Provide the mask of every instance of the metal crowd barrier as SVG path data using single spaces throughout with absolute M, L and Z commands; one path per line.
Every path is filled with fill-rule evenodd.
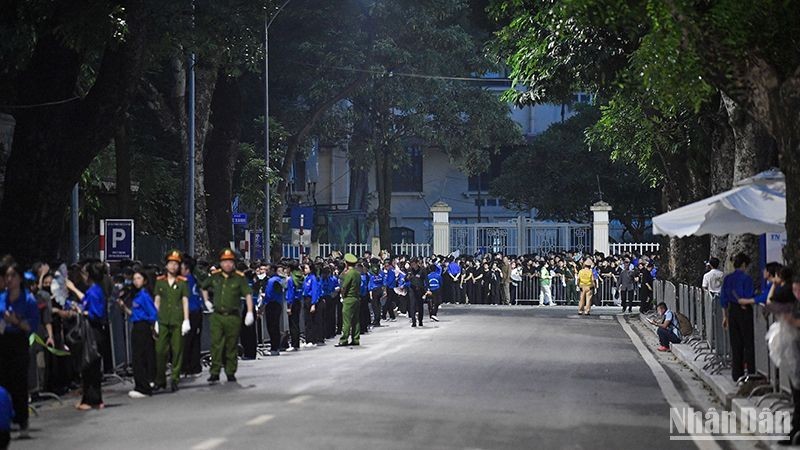
M 523 275 L 521 281 L 516 282 L 516 286 L 512 285 L 511 288 L 518 303 L 525 303 L 538 304 L 541 300 L 541 287 L 539 276 Z M 618 289 L 616 277 L 603 277 L 599 281 L 593 297 L 593 305 L 600 305 L 604 306 L 621 305 L 621 294 Z M 551 294 L 554 301 L 558 304 L 567 304 L 569 298 L 569 294 L 568 290 L 571 286 L 560 276 L 556 275 L 551 280 Z M 633 290 L 633 299 L 634 305 L 638 306 L 639 296 L 639 286 L 635 286 Z M 579 290 L 575 287 L 571 288 L 575 290 L 574 301 L 577 305 L 579 298 Z

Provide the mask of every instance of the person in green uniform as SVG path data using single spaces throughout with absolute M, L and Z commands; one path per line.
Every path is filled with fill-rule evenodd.
M 340 294 L 342 299 L 343 306 L 342 311 L 343 326 L 342 327 L 342 335 L 336 347 L 349 346 L 347 345 L 356 346 L 360 345 L 360 321 L 359 317 L 360 303 L 360 293 L 361 277 L 359 271 L 354 267 L 358 260 L 355 255 L 349 253 L 344 256 L 347 267 L 342 279 Z M 352 334 L 352 339 L 348 342 Z
M 228 382 L 236 382 L 235 374 L 238 364 L 238 352 L 237 345 L 241 328 L 240 299 L 245 298 L 247 311 L 244 322 L 247 327 L 252 326 L 254 322 L 252 292 L 243 273 L 235 270 L 235 253 L 230 249 L 225 249 L 220 254 L 220 269 L 213 272 L 202 284 L 202 293 L 207 309 L 213 312 L 210 319 L 211 345 L 211 359 L 210 376 L 207 381 L 211 384 L 218 382 L 224 359 L 225 372 Z M 213 292 L 213 305 L 209 300 L 209 290 Z
M 177 392 L 183 358 L 184 337 L 190 330 L 188 299 L 189 293 L 187 279 L 178 275 L 182 258 L 180 252 L 176 250 L 171 250 L 166 257 L 166 274 L 157 278 L 154 291 L 155 297 L 155 305 L 158 312 L 158 321 L 156 325 L 157 340 L 156 345 L 156 377 L 155 381 L 157 389 L 166 388 L 166 367 L 168 355 L 172 354 L 171 381 L 170 387 L 172 392 Z

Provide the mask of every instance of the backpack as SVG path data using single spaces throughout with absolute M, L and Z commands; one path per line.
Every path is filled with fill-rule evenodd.
M 688 317 L 680 312 L 673 312 L 676 318 L 678 323 L 677 324 L 682 337 L 690 336 L 693 332 L 693 327 Z

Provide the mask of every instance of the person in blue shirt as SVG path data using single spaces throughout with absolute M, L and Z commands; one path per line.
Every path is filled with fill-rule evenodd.
M 389 321 L 394 322 L 397 320 L 395 314 L 395 307 L 396 303 L 395 299 L 396 295 L 393 288 L 397 287 L 396 281 L 395 269 L 390 259 L 386 259 L 384 262 L 383 276 L 384 294 L 382 298 L 382 305 L 381 316 L 383 320 L 387 320 L 387 313 L 389 318 Z
M 198 282 L 194 274 L 196 266 L 196 262 L 190 255 L 183 255 L 181 266 L 181 274 L 187 281 L 189 294 L 188 301 L 190 330 L 184 337 L 184 346 L 182 370 L 185 375 L 198 375 L 202 372 L 201 355 L 201 341 L 203 318 L 203 301 Z
M 720 295 L 720 301 L 723 312 L 723 327 L 729 330 L 731 349 L 731 373 L 733 381 L 738 381 L 743 375 L 755 373 L 754 334 L 753 324 L 754 284 L 753 280 L 746 271 L 752 260 L 744 253 L 739 253 L 734 258 L 734 271 L 724 277 Z
M 427 290 L 426 295 L 430 300 L 429 307 L 429 316 L 432 321 L 437 322 L 439 321 L 438 316 L 438 309 L 441 303 L 441 288 L 442 284 L 441 273 L 436 270 L 436 265 L 429 266 L 429 272 L 427 276 L 426 286 Z
M 380 267 L 380 261 L 375 257 L 371 262 L 371 266 L 368 276 L 369 278 L 368 289 L 370 293 L 370 305 L 372 317 L 372 328 L 381 327 L 381 304 L 384 293 L 383 285 L 384 283 L 383 273 Z
M 7 449 L 10 442 L 10 428 L 14 413 L 12 401 L 10 396 L 6 389 L 0 386 L 0 449 Z
M 317 308 L 319 302 L 320 292 L 319 281 L 316 275 L 316 269 L 314 264 L 309 262 L 303 266 L 303 271 L 305 276 L 302 289 L 303 305 L 305 316 L 305 347 L 315 347 L 320 340 L 319 333 L 319 318 Z
M 275 357 L 279 355 L 281 341 L 280 326 L 281 317 L 283 309 L 283 303 L 286 295 L 284 285 L 286 281 L 283 275 L 284 271 L 284 267 L 279 267 L 275 265 L 270 265 L 268 272 L 268 280 L 264 289 L 264 311 L 266 322 L 267 332 L 270 339 L 270 355 Z
M 136 268 L 132 277 L 134 293 L 129 306 L 122 299 L 118 300 L 119 305 L 124 309 L 132 325 L 131 340 L 133 372 L 134 376 L 134 389 L 128 393 L 129 397 L 136 399 L 152 395 L 152 386 L 155 380 L 156 368 L 156 362 L 154 332 L 154 327 L 158 319 L 158 314 L 150 288 L 149 276 L 140 268 Z
M 4 387 L 10 395 L 14 411 L 14 422 L 19 424 L 23 437 L 27 437 L 29 412 L 28 401 L 29 335 L 36 330 L 39 324 L 39 313 L 35 299 L 32 294 L 23 288 L 23 272 L 17 263 L 11 263 L 1 271 L 5 281 L 5 290 L 0 293 L 0 386 Z
M 322 342 L 318 343 L 324 343 L 324 339 L 329 339 L 335 336 L 336 322 L 336 305 L 339 301 L 337 296 L 339 283 L 338 277 L 334 275 L 329 265 L 324 265 L 320 272 L 320 283 L 321 295 L 318 307 L 321 306 L 320 327 Z
M 297 351 L 300 347 L 300 319 L 302 304 L 302 275 L 299 271 L 299 267 L 297 261 L 290 261 L 287 264 L 284 276 L 286 280 L 286 287 L 285 300 L 287 305 L 287 309 L 289 332 L 289 347 L 287 351 L 292 352 Z
M 103 281 L 106 274 L 105 266 L 101 261 L 84 264 L 81 274 L 90 287 L 85 293 L 79 290 L 71 280 L 66 281 L 67 287 L 78 299 L 81 303 L 79 310 L 87 318 L 98 349 L 104 348 L 107 334 L 107 320 L 106 295 L 102 287 Z M 93 408 L 104 409 L 101 385 L 103 377 L 102 372 L 102 358 L 98 358 L 90 364 L 85 364 L 81 371 L 83 396 L 76 408 L 83 411 Z
M 366 263 L 362 261 L 357 264 L 356 268 L 360 273 L 360 286 L 359 290 L 360 300 L 360 310 L 359 314 L 361 326 L 360 329 L 361 334 L 365 334 L 369 332 L 369 326 L 371 322 L 370 312 L 369 285 L 369 276 L 368 276 Z

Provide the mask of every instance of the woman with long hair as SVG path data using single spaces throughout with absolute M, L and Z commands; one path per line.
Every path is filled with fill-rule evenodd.
M 143 398 L 151 395 L 154 383 L 156 370 L 154 328 L 158 318 L 156 309 L 150 286 L 149 277 L 140 267 L 134 270 L 132 279 L 134 291 L 129 304 L 122 299 L 118 299 L 118 303 L 128 316 L 132 326 L 131 340 L 133 369 L 135 388 L 127 394 L 132 398 Z
M 107 333 L 107 319 L 106 296 L 102 286 L 106 272 L 103 262 L 94 262 L 84 265 L 81 274 L 89 287 L 85 293 L 77 288 L 71 280 L 67 282 L 67 288 L 80 300 L 81 304 L 78 308 L 88 321 L 98 349 L 103 348 Z M 84 411 L 94 408 L 104 409 L 101 386 L 103 377 L 102 370 L 102 357 L 97 357 L 90 363 L 84 363 L 81 371 L 83 396 L 80 402 L 76 405 L 77 409 Z
M 1 267 L 5 288 L 0 294 L 0 325 L 2 329 L 0 333 L 0 385 L 6 389 L 11 398 L 14 411 L 14 422 L 20 425 L 20 437 L 27 437 L 29 412 L 28 403 L 29 335 L 37 329 L 39 322 L 39 313 L 36 301 L 32 294 L 23 287 L 23 272 L 17 263 L 12 262 L 6 266 Z

